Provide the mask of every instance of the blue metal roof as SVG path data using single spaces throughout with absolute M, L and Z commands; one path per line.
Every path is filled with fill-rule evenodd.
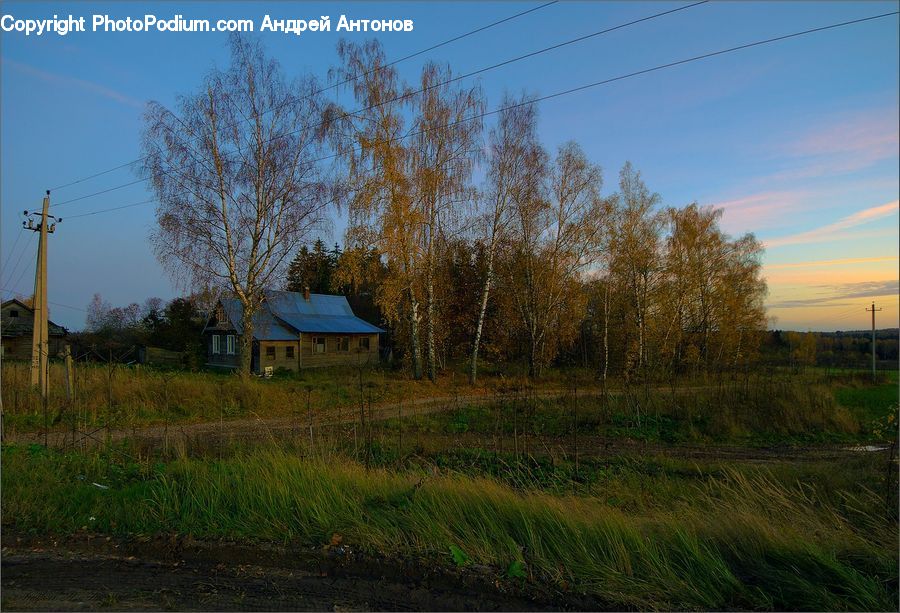
M 308 302 L 301 293 L 277 291 L 268 291 L 266 295 L 266 304 L 275 316 L 300 332 L 313 333 L 329 333 L 372 334 L 385 331 L 355 316 L 345 296 L 337 295 L 311 294 Z
M 265 302 L 253 318 L 254 338 L 258 340 L 296 340 L 298 333 L 372 334 L 385 331 L 355 316 L 345 296 L 335 295 L 311 294 L 308 302 L 301 293 L 278 291 L 267 291 Z M 221 302 L 228 318 L 239 334 L 243 334 L 242 317 L 242 307 L 238 299 L 223 298 Z
M 297 333 L 291 330 L 276 319 L 268 309 L 262 306 L 253 317 L 253 335 L 256 340 L 297 340 Z M 223 298 L 221 302 L 227 317 L 239 334 L 243 334 L 243 307 L 238 299 Z

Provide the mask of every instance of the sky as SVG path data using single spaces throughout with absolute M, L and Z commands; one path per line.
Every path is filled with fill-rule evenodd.
M 554 98 L 539 104 L 540 136 L 550 151 L 573 139 L 604 169 L 604 192 L 615 192 L 618 170 L 629 159 L 666 206 L 710 205 L 724 208 L 723 229 L 735 236 L 751 231 L 765 244 L 764 273 L 768 283 L 767 304 L 771 328 L 802 330 L 856 330 L 870 327 L 869 304 L 876 301 L 879 328 L 898 326 L 899 193 L 898 118 L 898 19 L 895 15 L 684 64 Z M 211 68 L 228 65 L 227 33 L 91 32 L 91 15 L 197 19 L 254 19 L 259 39 L 289 77 L 310 73 L 324 81 L 337 60 L 336 45 L 342 37 L 356 42 L 378 37 L 389 59 L 400 58 L 536 6 L 542 2 L 251 3 L 235 2 L 87 2 L 51 3 L 6 1 L 0 11 L 19 20 L 84 15 L 89 31 L 26 36 L 16 31 L 0 33 L 0 285 L 4 298 L 33 292 L 36 234 L 21 229 L 22 210 L 39 207 L 44 191 L 139 159 L 143 108 L 150 99 L 172 108 L 178 95 L 195 91 Z M 486 72 L 476 77 L 493 109 L 507 92 L 541 96 L 747 43 L 898 10 L 898 2 L 710 2 L 626 27 Z M 51 192 L 52 213 L 64 219 L 48 242 L 50 319 L 74 330 L 83 328 L 86 306 L 96 292 L 115 306 L 184 293 L 156 260 L 147 238 L 155 223 L 153 203 L 87 215 L 153 198 L 145 182 L 82 198 L 139 179 L 134 170 L 128 166 Z M 466 73 L 561 42 L 688 4 L 652 2 L 557 2 L 397 64 L 400 75 L 412 82 L 426 60 L 449 63 L 455 73 Z M 341 14 L 351 19 L 413 19 L 412 32 L 336 32 Z M 258 32 L 264 16 L 279 19 L 331 17 L 331 32 Z M 343 218 L 335 213 L 331 228 L 320 233 L 328 243 L 342 242 Z

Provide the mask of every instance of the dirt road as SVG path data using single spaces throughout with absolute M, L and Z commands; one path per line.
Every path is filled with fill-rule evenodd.
M 281 438 L 308 430 L 310 424 L 305 413 L 291 416 L 267 417 L 255 417 L 187 423 L 163 424 L 135 427 L 112 427 L 107 434 L 107 428 L 95 427 L 78 431 L 74 437 L 75 445 L 105 443 L 108 435 L 110 441 L 127 440 L 144 444 L 162 444 L 166 438 L 175 439 L 179 437 L 190 442 L 264 440 L 272 437 Z M 401 416 L 406 417 L 423 415 L 457 409 L 465 406 L 480 405 L 526 398 L 515 393 L 493 393 L 489 394 L 463 394 L 421 397 L 405 400 L 401 403 L 394 402 L 374 404 L 366 409 L 366 419 L 371 422 L 383 421 Z M 323 410 L 312 408 L 312 425 L 314 429 L 334 427 L 343 424 L 353 424 L 359 421 L 359 405 Z M 9 443 L 43 443 L 45 436 L 42 430 L 18 432 L 8 430 L 5 435 Z M 63 425 L 50 430 L 46 437 L 49 445 L 58 447 L 73 445 L 72 431 Z M 550 399 L 573 395 L 572 390 L 550 389 L 533 391 L 529 397 L 533 399 Z M 599 388 L 583 388 L 574 393 L 579 398 L 597 397 L 605 393 Z M 679 396 L 707 388 L 701 387 L 685 387 L 675 390 Z M 607 390 L 609 396 L 617 396 L 624 393 L 620 390 Z M 652 388 L 652 392 L 669 392 L 671 388 Z
M 110 441 L 127 440 L 160 443 L 167 436 L 174 437 L 181 436 L 191 440 L 243 440 L 262 439 L 308 428 L 306 415 L 295 416 L 257 417 L 189 423 L 160 424 L 130 428 L 112 428 L 109 432 Z M 375 404 L 366 409 L 366 418 L 371 421 L 381 421 L 402 416 L 422 415 L 455 409 L 468 405 L 479 405 L 517 398 L 514 393 L 498 394 L 478 394 L 427 396 L 405 400 L 401 403 L 385 403 Z M 312 427 L 319 428 L 356 423 L 359 419 L 359 405 L 322 410 L 313 408 Z M 36 430 L 28 432 L 7 432 L 7 441 L 15 443 L 42 443 L 44 439 L 43 431 Z M 77 444 L 105 442 L 107 434 L 105 428 L 93 428 L 78 433 L 75 438 Z M 71 445 L 72 433 L 65 426 L 50 429 L 47 438 L 51 446 Z M 540 390 L 530 396 L 537 399 L 557 398 L 573 393 L 568 390 Z M 600 389 L 578 389 L 577 394 L 578 398 L 595 397 L 603 393 Z M 683 393 L 694 390 L 685 387 Z M 612 390 L 610 394 L 621 394 Z
M 180 446 L 192 453 L 215 451 L 224 446 L 255 441 L 306 440 L 310 424 L 305 415 L 262 417 L 113 429 L 97 428 L 74 433 L 62 428 L 51 430 L 47 437 L 48 445 L 57 447 L 92 446 L 103 444 L 107 439 L 113 442 L 127 440 L 135 449 L 147 452 Z M 540 436 L 519 434 L 518 449 L 532 455 L 559 458 L 572 457 L 577 447 L 578 457 L 645 456 L 660 456 L 715 461 L 735 460 L 753 462 L 834 460 L 863 452 L 886 452 L 886 447 L 867 449 L 838 445 L 829 445 L 752 447 L 747 445 L 679 444 L 652 443 L 615 437 L 580 434 L 575 440 L 570 436 Z M 466 406 L 487 404 L 517 398 L 514 394 L 471 394 L 416 398 L 401 403 L 386 403 L 374 405 L 366 411 L 366 421 L 375 423 L 398 417 L 412 417 L 453 410 Z M 509 434 L 499 440 L 489 433 L 464 432 L 451 434 L 406 432 L 405 445 L 421 447 L 425 450 L 443 450 L 480 448 L 512 452 L 515 443 Z M 348 427 L 359 423 L 359 406 L 335 408 L 312 413 L 312 427 L 316 438 L 323 432 L 335 432 L 343 425 L 343 436 L 349 436 Z M 24 433 L 7 432 L 6 441 L 16 443 L 44 443 L 44 434 L 38 430 Z M 532 398 L 559 398 L 571 394 L 571 390 L 543 390 L 533 392 Z M 597 388 L 584 388 L 577 391 L 578 398 L 597 397 L 605 392 Z M 705 388 L 689 387 L 676 389 L 676 394 L 688 394 Z M 609 395 L 620 395 L 622 391 L 612 390 Z
M 373 559 L 345 550 L 316 550 L 174 540 L 163 537 L 140 542 L 82 535 L 58 541 L 47 538 L 9 536 L 4 530 L 2 558 L 2 610 L 300 610 L 359 611 L 370 610 L 548 610 L 562 608 L 597 608 L 598 602 L 586 603 L 502 577 L 487 569 L 436 568 L 433 562 Z

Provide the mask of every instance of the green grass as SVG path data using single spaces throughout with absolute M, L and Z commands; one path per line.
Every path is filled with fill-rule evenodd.
M 804 468 L 693 470 L 684 464 L 660 462 L 656 477 L 643 481 L 643 496 L 635 496 L 627 511 L 608 501 L 610 492 L 636 490 L 641 466 L 610 472 L 605 490 L 589 497 L 512 489 L 495 479 L 470 475 L 458 470 L 365 468 L 354 462 L 330 456 L 303 459 L 281 448 L 243 453 L 219 460 L 181 460 L 168 463 L 120 463 L 116 456 L 64 454 L 37 447 L 3 448 L 2 511 L 6 528 L 64 534 L 84 529 L 110 534 L 180 533 L 196 537 L 262 540 L 321 546 L 340 533 L 345 544 L 371 552 L 424 556 L 439 567 L 463 561 L 490 565 L 502 577 L 512 568 L 536 581 L 591 595 L 611 607 L 681 609 L 748 609 L 897 610 L 897 523 L 882 500 L 862 485 L 884 471 L 863 457 L 841 475 L 831 469 L 812 482 Z
M 852 386 L 840 387 L 835 390 L 835 398 L 839 404 L 852 410 L 861 419 L 867 421 L 879 420 L 887 416 L 893 407 L 898 406 L 898 386 L 896 381 L 877 385 L 868 385 L 860 387 Z
M 471 433 L 508 438 L 516 432 L 530 436 L 564 438 L 571 437 L 576 428 L 579 434 L 611 439 L 627 439 L 662 444 L 722 444 L 759 446 L 857 442 L 890 439 L 884 427 L 876 432 L 873 423 L 889 413 L 892 405 L 896 407 L 896 386 L 892 384 L 873 385 L 848 376 L 824 382 L 798 375 L 796 379 L 779 378 L 746 384 L 729 382 L 721 387 L 713 385 L 672 390 L 636 388 L 629 393 L 618 391 L 605 398 L 595 396 L 578 398 L 577 406 L 569 396 L 550 399 L 537 397 L 473 406 L 462 406 L 451 411 L 389 420 L 387 429 L 448 435 Z

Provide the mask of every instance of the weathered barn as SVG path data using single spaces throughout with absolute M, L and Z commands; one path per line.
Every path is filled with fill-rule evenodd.
M 11 299 L 2 303 L 0 307 L 0 337 L 0 354 L 4 359 L 27 360 L 32 360 L 32 344 L 34 324 L 34 311 L 20 300 Z M 67 330 L 49 320 L 48 325 L 49 338 L 48 349 L 51 358 L 63 354 L 66 343 Z
M 267 291 L 262 306 L 253 317 L 253 342 L 252 371 L 262 374 L 268 367 L 297 371 L 302 368 L 327 366 L 368 364 L 377 362 L 379 353 L 379 335 L 383 330 L 357 317 L 344 296 L 277 291 Z M 208 365 L 235 369 L 240 363 L 240 338 L 243 333 L 243 310 L 239 299 L 223 298 L 218 303 L 203 332 L 207 348 Z

